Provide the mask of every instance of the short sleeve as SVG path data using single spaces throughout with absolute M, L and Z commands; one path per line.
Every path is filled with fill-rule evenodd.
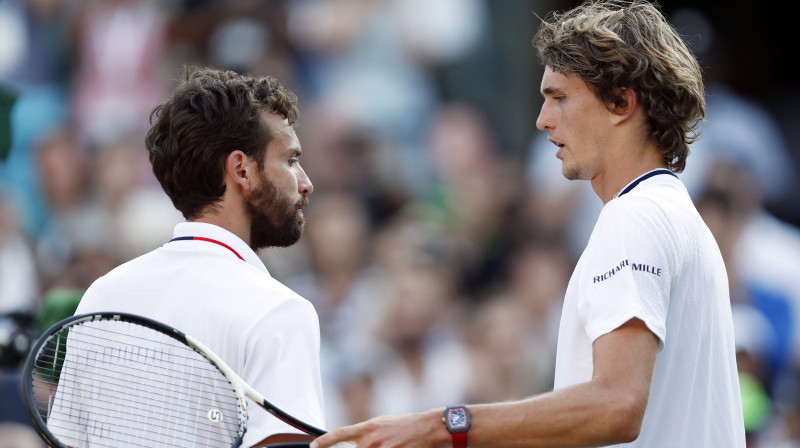
M 261 319 L 257 319 L 247 339 L 244 366 L 240 376 L 274 405 L 297 418 L 319 428 L 324 428 L 324 414 L 320 367 L 320 338 L 318 317 L 311 303 L 299 297 L 286 300 L 266 313 Z M 267 418 L 252 420 L 254 414 L 265 410 L 258 408 L 248 411 L 251 416 L 243 446 L 251 446 L 271 434 L 282 433 L 299 433 L 299 431 L 268 414 Z
M 675 274 L 673 245 L 670 240 L 671 231 L 664 212 L 653 201 L 638 197 L 618 198 L 607 205 L 601 214 L 583 256 L 587 263 L 579 282 L 578 310 L 587 334 L 592 342 L 601 336 L 614 330 L 632 318 L 640 318 L 659 339 L 659 349 L 663 348 L 666 338 L 666 324 L 672 280 Z

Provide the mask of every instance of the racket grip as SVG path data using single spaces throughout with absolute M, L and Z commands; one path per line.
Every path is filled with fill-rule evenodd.
M 270 444 L 258 445 L 252 448 L 309 448 L 310 442 L 283 442 L 281 443 L 274 443 Z

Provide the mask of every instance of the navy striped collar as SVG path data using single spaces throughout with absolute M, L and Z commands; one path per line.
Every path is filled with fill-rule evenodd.
M 640 183 L 645 180 L 657 175 L 665 174 L 670 175 L 676 178 L 678 177 L 671 171 L 667 169 L 663 168 L 659 168 L 648 172 L 642 175 L 630 183 L 614 196 L 614 198 L 623 196 L 628 193 L 636 187 Z
M 177 223 L 174 230 L 173 237 L 177 240 L 167 244 L 170 245 L 182 245 L 185 241 L 190 239 L 203 241 L 199 244 L 211 243 L 218 247 L 226 247 L 230 253 L 238 258 L 243 258 L 246 263 L 269 275 L 269 272 L 261 259 L 241 238 L 224 228 L 210 223 L 191 221 Z M 224 246 L 212 241 L 206 240 L 214 240 L 225 244 Z M 185 243 L 191 246 L 197 243 Z
M 230 246 L 220 241 L 210 238 L 195 236 L 183 236 L 179 237 L 175 237 L 168 242 L 191 240 L 195 240 L 204 241 L 216 244 L 225 248 L 229 250 L 239 258 L 240 260 L 245 261 L 245 259 L 234 249 Z

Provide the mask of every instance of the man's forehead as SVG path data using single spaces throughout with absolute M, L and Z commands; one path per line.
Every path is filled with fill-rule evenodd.
M 275 112 L 269 111 L 264 111 L 262 114 L 263 119 L 271 126 L 277 129 L 287 127 L 291 128 L 291 124 L 290 126 L 287 118 Z
M 274 112 L 263 112 L 262 118 L 272 136 L 275 138 L 296 138 L 294 127 L 288 123 L 288 119 Z
M 541 86 L 542 90 L 548 87 L 556 87 L 562 84 L 567 79 L 564 75 L 553 70 L 550 66 L 546 66 L 545 70 L 542 77 Z
M 546 66 L 545 71 L 543 75 L 540 89 L 542 94 L 548 94 L 556 92 L 563 92 L 567 90 L 584 87 L 586 87 L 585 81 L 576 75 L 571 75 L 553 70 L 550 66 Z

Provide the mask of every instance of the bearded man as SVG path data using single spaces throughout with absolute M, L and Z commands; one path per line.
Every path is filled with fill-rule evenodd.
M 171 96 L 153 110 L 146 144 L 154 174 L 186 221 L 175 226 L 174 238 L 157 249 L 120 266 L 94 282 L 84 296 L 75 314 L 99 311 L 117 311 L 141 315 L 167 324 L 195 336 L 233 368 L 243 379 L 280 408 L 313 426 L 325 427 L 319 357 L 320 339 L 318 316 L 311 303 L 271 277 L 256 251 L 264 248 L 290 246 L 299 240 L 304 226 L 303 208 L 314 188 L 300 164 L 301 147 L 293 127 L 299 115 L 296 96 L 272 77 L 258 77 L 204 67 L 188 67 Z M 312 439 L 265 412 L 251 412 L 242 446 L 248 447 L 271 443 L 306 441 Z M 88 412 L 94 403 L 81 403 Z

